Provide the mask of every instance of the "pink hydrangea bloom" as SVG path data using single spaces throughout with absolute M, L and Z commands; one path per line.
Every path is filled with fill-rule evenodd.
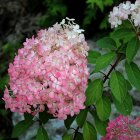
M 87 67 L 87 60 L 86 58 L 89 47 L 88 47 L 83 34 L 82 35 L 83 30 L 79 29 L 79 25 L 75 24 L 73 19 L 66 18 L 62 20 L 60 24 L 56 23 L 53 27 L 39 31 L 36 38 L 33 36 L 32 38 L 28 39 L 23 43 L 24 47 L 18 50 L 18 54 L 15 58 L 13 63 L 9 65 L 8 71 L 10 78 L 9 84 L 10 90 L 6 87 L 4 94 L 5 107 L 10 109 L 13 112 L 25 113 L 26 112 L 33 114 L 44 111 L 47 105 L 48 112 L 52 114 L 56 117 L 60 119 L 66 119 L 68 115 L 72 116 L 79 113 L 81 109 L 85 109 L 84 101 L 85 103 L 85 92 L 89 71 Z
M 117 27 L 119 26 L 117 25 L 121 25 L 123 20 L 127 20 L 132 21 L 130 22 L 134 24 L 134 26 L 138 27 L 136 26 L 140 26 L 140 15 L 139 17 L 140 13 L 140 0 L 135 0 L 137 1 L 133 4 L 132 5 L 130 1 L 126 1 L 125 3 L 118 4 L 120 5 L 115 7 L 114 6 L 113 11 L 110 12 L 109 19 L 109 23 L 110 23 L 112 28 Z
M 120 116 L 113 120 L 109 122 L 108 126 L 106 130 L 107 133 L 105 137 L 101 139 L 104 140 L 136 140 L 140 139 L 140 118 L 137 118 L 133 120 L 131 120 L 126 116 L 121 116 L 120 114 Z

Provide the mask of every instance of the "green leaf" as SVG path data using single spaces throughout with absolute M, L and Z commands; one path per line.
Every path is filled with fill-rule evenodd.
M 87 121 L 84 123 L 83 130 L 83 134 L 84 140 L 97 140 L 97 136 L 96 131 L 93 125 Z
M 39 113 L 39 118 L 41 121 L 41 122 L 45 124 L 48 120 L 53 118 L 53 116 L 47 112 L 45 111 Z
M 124 40 L 128 41 L 133 37 L 135 36 L 135 32 L 132 30 L 128 28 L 120 28 L 116 30 L 115 30 L 112 35 L 112 37 L 120 40 L 121 39 L 126 39 Z
M 2 92 L 5 88 L 5 85 L 7 85 L 9 80 L 9 76 L 7 74 L 3 77 L 1 77 L 0 82 L 0 89 Z M 3 67 L 2 66 L 1 64 L 0 67 Z M 1 68 L 1 72 L 2 72 L 2 68 Z M 5 66 L 5 65 L 4 64 L 4 66 Z M 1 73 L 0 72 L 0 74 L 1 74 Z
M 96 104 L 97 114 L 100 120 L 105 121 L 109 118 L 111 110 L 111 103 L 109 99 L 110 98 L 108 98 L 104 96 L 102 97 L 104 98 L 100 98 L 100 99 Z
M 113 52 L 109 53 L 108 53 L 97 58 L 96 62 L 95 71 L 96 72 L 97 72 L 104 68 L 108 66 L 116 56 L 117 55 Z
M 86 3 L 91 5 L 91 7 L 93 7 L 95 3 L 98 8 L 99 6 L 99 8 L 103 13 L 104 8 L 104 4 L 103 1 L 99 0 L 87 0 Z
M 27 130 L 33 123 L 33 121 L 31 120 L 22 120 L 24 121 L 20 121 L 14 128 L 12 132 L 12 138 L 16 138 L 20 136 L 22 134 L 27 131 Z
M 119 27 L 121 28 L 119 29 L 123 28 L 131 30 L 131 31 L 134 30 L 134 29 L 131 23 L 129 22 L 131 21 L 126 20 L 125 19 Z
M 69 129 L 74 120 L 76 116 L 70 117 L 72 116 L 68 116 L 66 120 L 64 120 L 64 123 L 67 129 Z
M 129 63 L 131 62 L 138 51 L 138 50 L 140 47 L 140 42 L 138 38 L 139 37 L 133 37 L 128 43 L 126 50 L 126 57 Z
M 103 1 L 99 0 L 94 0 L 95 4 L 99 7 L 102 12 L 104 11 L 104 5 Z
M 102 30 L 103 29 L 107 29 L 109 24 L 108 23 L 108 16 L 104 16 L 106 17 L 101 21 L 99 28 Z
M 108 124 L 108 121 L 102 121 L 98 118 L 97 114 L 95 115 L 94 113 L 94 117 L 93 115 L 95 123 L 95 125 L 96 129 L 100 135 L 105 136 L 106 132 L 106 128 Z
M 24 113 L 24 117 L 26 121 L 27 119 L 29 121 L 33 119 L 33 115 L 32 115 L 28 113 Z
M 72 140 L 72 135 L 66 133 L 62 136 L 62 140 Z
M 82 110 L 80 112 L 77 116 L 76 121 L 78 125 L 78 126 L 82 128 L 87 116 L 88 110 L 86 109 Z
M 94 51 L 89 50 L 91 51 L 88 51 L 88 56 L 87 57 L 88 63 L 93 64 L 97 63 L 96 62 L 96 59 L 100 56 L 102 55 L 98 52 Z
M 108 37 L 105 37 L 97 41 L 97 45 L 102 48 L 113 49 L 117 48 L 116 47 L 116 43 L 112 38 Z
M 8 111 L 4 109 L 0 109 L 0 116 L 5 117 L 7 117 L 8 113 Z M 0 100 L 0 102 L 1 102 L 1 101 Z
M 104 4 L 107 6 L 111 6 L 113 4 L 113 0 L 104 0 Z
M 48 134 L 47 133 L 45 129 L 41 126 L 38 130 L 36 138 L 36 140 L 49 140 Z
M 130 90 L 132 89 L 132 85 L 130 84 L 128 80 L 126 80 L 127 85 L 127 89 Z
M 136 64 L 132 62 L 133 63 L 128 64 L 126 61 L 125 68 L 128 78 L 129 82 L 137 89 L 140 91 L 140 70 Z
M 126 97 L 123 102 L 119 103 L 121 102 L 118 102 L 113 96 L 113 101 L 119 113 L 121 113 L 123 115 L 130 115 L 130 114 L 132 110 L 133 103 L 132 102 L 131 95 L 130 97 L 129 93 L 127 93 Z
M 84 140 L 83 135 L 82 133 L 77 133 L 76 140 Z
M 93 104 L 99 100 L 101 98 L 103 90 L 103 81 L 101 79 L 97 79 L 93 81 L 94 82 L 89 83 L 88 87 L 86 91 L 86 100 L 85 104 L 88 106 Z
M 122 102 L 126 97 L 127 91 L 128 91 L 127 87 L 127 83 L 123 76 L 120 72 L 116 71 L 112 73 L 110 79 L 110 86 L 112 93 L 116 100 L 119 100 L 117 101 Z

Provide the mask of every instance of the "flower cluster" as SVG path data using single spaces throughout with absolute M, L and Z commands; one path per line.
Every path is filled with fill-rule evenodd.
M 39 31 L 36 38 L 33 36 L 32 38 L 28 39 L 23 43 L 24 47 L 18 50 L 18 53 L 15 58 L 13 63 L 9 65 L 8 71 L 10 78 L 9 84 L 10 90 L 6 87 L 4 94 L 4 99 L 6 108 L 10 108 L 11 112 L 16 112 L 23 113 L 27 112 L 33 114 L 44 111 L 47 107 L 48 112 L 52 114 L 56 117 L 60 119 L 66 119 L 68 115 L 72 116 L 79 113 L 81 109 L 85 108 L 84 104 L 85 100 L 85 92 L 89 71 L 87 67 L 87 60 L 86 58 L 89 47 L 88 47 L 83 34 L 82 35 L 83 30 L 79 28 L 79 24 L 74 23 L 74 19 L 67 18 L 62 20 L 60 24 L 56 23 L 53 27 Z
M 127 117 L 125 116 L 121 116 L 121 115 L 114 120 L 110 121 L 106 130 L 107 132 L 106 136 L 103 138 L 101 139 L 104 140 L 136 140 L 140 139 L 140 118 L 137 118 L 133 120 L 131 120 Z
M 111 27 L 113 28 L 119 26 L 117 25 L 121 25 L 123 20 L 128 20 L 132 23 L 133 23 L 135 27 L 140 26 L 140 0 L 136 0 L 135 4 L 131 4 L 131 2 L 129 1 L 124 2 L 126 3 L 121 3 L 120 5 L 113 8 L 113 11 L 110 12 L 109 19 L 110 24 L 111 22 Z

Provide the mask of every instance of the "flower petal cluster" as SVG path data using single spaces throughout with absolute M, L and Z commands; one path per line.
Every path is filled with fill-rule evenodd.
M 131 120 L 126 116 L 121 116 L 120 114 L 120 116 L 113 120 L 112 120 L 108 123 L 108 127 L 106 129 L 107 133 L 105 137 L 101 139 L 104 140 L 136 140 L 140 138 L 140 119 L 139 117 L 133 120 Z
M 8 71 L 10 78 L 9 84 L 10 90 L 6 87 L 4 94 L 4 99 L 6 108 L 10 108 L 11 112 L 16 112 L 23 113 L 27 112 L 33 114 L 44 111 L 47 107 L 48 112 L 52 114 L 56 117 L 60 119 L 66 119 L 68 115 L 72 116 L 79 113 L 81 109 L 85 109 L 84 101 L 85 103 L 85 92 L 89 71 L 87 67 L 87 60 L 86 58 L 89 48 L 82 33 L 84 30 L 80 29 L 78 24 L 74 23 L 74 19 L 67 18 L 62 20 L 60 24 L 56 23 L 53 27 L 39 31 L 36 37 L 33 36 L 32 38 L 28 39 L 23 43 L 24 47 L 18 50 L 18 53 L 15 58 L 13 63 L 10 64 Z
M 118 25 L 121 25 L 123 20 L 130 20 L 134 25 L 134 26 L 138 27 L 136 26 L 140 26 L 140 0 L 136 0 L 134 4 L 133 5 L 130 1 L 126 1 L 125 3 L 118 4 L 120 5 L 115 7 L 114 6 L 113 11 L 110 12 L 109 19 L 109 23 L 111 23 L 111 27 L 114 28 L 114 27 L 118 27 Z

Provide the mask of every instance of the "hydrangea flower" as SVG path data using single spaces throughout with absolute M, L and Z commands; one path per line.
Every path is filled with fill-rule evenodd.
M 120 5 L 115 7 L 114 6 L 113 11 L 110 12 L 109 19 L 110 24 L 111 22 L 111 27 L 114 28 L 114 27 L 118 27 L 118 25 L 121 25 L 123 20 L 130 20 L 134 25 L 135 26 L 137 27 L 140 26 L 140 0 L 136 0 L 134 4 L 133 3 L 132 5 L 130 1 L 126 1 L 125 3 L 118 4 Z
M 139 140 L 140 138 L 140 119 L 139 117 L 133 120 L 131 120 L 126 116 L 121 116 L 121 115 L 115 119 L 110 121 L 107 128 L 106 129 L 107 134 L 106 135 L 103 139 L 102 137 L 102 140 Z
M 86 98 L 85 93 L 89 71 L 87 67 L 87 61 L 86 56 L 88 55 L 87 50 L 88 52 L 89 48 L 85 40 L 83 33 L 81 33 L 85 30 L 80 29 L 78 24 L 74 23 L 74 19 L 67 18 L 62 20 L 60 24 L 56 23 L 53 27 L 39 31 L 36 37 L 33 36 L 32 38 L 26 40 L 23 44 L 24 47 L 18 50 L 18 53 L 15 57 L 14 62 L 9 65 L 8 73 L 10 77 L 9 85 L 10 87 L 10 91 L 6 86 L 3 99 L 5 102 L 5 107 L 10 109 L 13 112 L 18 112 L 22 114 L 26 112 L 33 114 L 44 111 L 47 107 L 48 112 L 52 114 L 56 117 L 60 119 L 66 119 L 68 115 L 72 116 L 79 113 L 81 109 L 84 109 L 85 107 L 84 103 Z

